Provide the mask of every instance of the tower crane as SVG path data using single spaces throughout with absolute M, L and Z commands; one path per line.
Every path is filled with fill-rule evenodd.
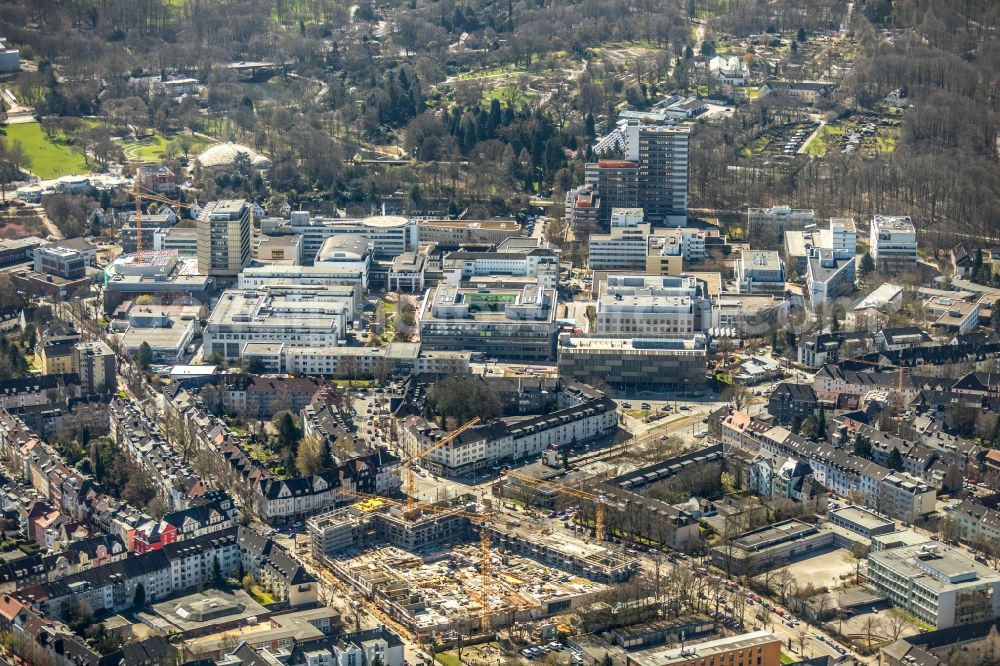
M 136 208 L 135 217 L 136 239 L 136 261 L 141 263 L 143 251 L 142 240 L 142 200 L 152 201 L 176 207 L 189 209 L 194 207 L 196 204 L 189 204 L 174 200 L 155 193 L 144 190 L 138 184 L 134 184 L 132 189 L 123 191 L 134 198 Z
M 405 490 L 407 497 L 407 510 L 413 509 L 415 501 L 415 489 L 414 466 L 416 461 L 441 448 L 453 441 L 467 430 L 480 423 L 480 417 L 475 417 L 457 429 L 435 442 L 413 454 L 402 463 L 405 476 Z
M 501 475 L 541 489 L 555 491 L 569 496 L 593 502 L 595 513 L 595 537 L 597 541 L 605 541 L 605 509 L 607 501 L 604 496 L 579 489 L 558 484 L 538 479 L 508 470 Z

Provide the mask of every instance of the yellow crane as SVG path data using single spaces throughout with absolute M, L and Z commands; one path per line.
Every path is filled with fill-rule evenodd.
M 168 205 L 174 207 L 189 209 L 195 206 L 193 204 L 189 204 L 174 200 L 140 188 L 141 187 L 137 184 L 130 190 L 123 191 L 134 198 L 136 207 L 135 216 L 136 240 L 136 258 L 137 262 L 141 262 L 143 253 L 142 236 L 142 201 L 151 201 Z
M 412 510 L 415 500 L 415 489 L 414 466 L 416 461 L 441 448 L 453 441 L 467 430 L 480 423 L 480 417 L 475 417 L 457 429 L 440 439 L 415 453 L 403 462 L 405 489 L 407 497 L 407 508 Z
M 573 497 L 593 502 L 595 513 L 595 539 L 600 542 L 605 540 L 605 512 L 606 500 L 604 496 L 579 489 L 538 479 L 508 470 L 502 475 L 534 487 L 557 492 Z
M 365 500 L 375 499 L 397 506 L 404 507 L 407 515 L 413 510 L 420 510 L 443 515 L 457 515 L 462 516 L 480 524 L 480 580 L 481 584 L 480 605 L 480 629 L 484 634 L 491 629 L 489 594 L 492 579 L 491 556 L 491 538 L 490 527 L 492 519 L 491 500 L 483 498 L 483 510 L 480 514 L 416 501 L 409 495 L 405 503 L 378 495 L 374 495 L 341 488 L 337 491 L 342 495 L 354 497 Z

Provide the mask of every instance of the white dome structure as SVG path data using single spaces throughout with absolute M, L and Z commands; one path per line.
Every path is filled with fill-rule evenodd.
M 227 142 L 212 145 L 197 156 L 196 161 L 204 168 L 231 166 L 237 155 L 242 152 L 249 156 L 252 167 L 256 169 L 268 169 L 271 165 L 271 160 L 249 147 L 242 144 Z

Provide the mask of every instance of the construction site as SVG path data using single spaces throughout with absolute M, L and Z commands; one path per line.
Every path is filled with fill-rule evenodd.
M 420 637 L 454 630 L 469 635 L 566 612 L 588 602 L 614 584 L 629 579 L 638 569 L 639 561 L 598 544 L 521 530 L 515 524 L 492 522 L 488 506 L 469 495 L 446 503 L 409 508 L 373 498 L 310 519 L 307 524 L 310 533 L 313 559 L 380 607 L 389 616 Z

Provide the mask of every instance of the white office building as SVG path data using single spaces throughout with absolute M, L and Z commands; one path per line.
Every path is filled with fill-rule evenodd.
M 227 361 L 240 360 L 247 344 L 253 342 L 281 342 L 304 347 L 326 347 L 338 345 L 345 338 L 346 322 L 353 317 L 356 296 L 353 289 L 321 286 L 299 286 L 284 288 L 275 287 L 259 290 L 228 290 L 224 292 L 207 321 L 204 332 L 204 356 L 218 354 Z
M 801 230 L 815 222 L 815 212 L 811 209 L 794 209 L 789 206 L 774 206 L 770 208 L 749 208 L 747 221 L 748 237 L 752 239 L 759 237 L 764 231 L 773 231 L 779 239 L 786 230 Z
M 705 292 L 703 283 L 692 277 L 640 275 L 611 275 L 607 277 L 603 294 L 598 298 L 594 334 L 602 337 L 673 338 L 691 336 L 704 330 L 711 318 L 711 302 Z
M 937 629 L 942 629 L 989 620 L 1000 617 L 1000 574 L 986 565 L 974 561 L 956 550 L 939 543 L 927 543 L 872 552 L 869 556 L 868 577 L 870 586 L 900 609 Z
M 785 265 L 778 252 L 772 251 L 747 250 L 742 252 L 736 261 L 736 269 L 737 289 L 739 294 L 765 294 L 780 295 L 784 293 L 785 287 Z
M 647 239 L 650 234 L 650 224 L 645 223 L 632 226 L 611 227 L 608 234 L 590 234 L 589 241 L 588 263 L 591 270 L 644 270 L 646 265 L 647 249 Z
M 915 228 L 909 216 L 894 216 L 874 215 L 871 220 L 870 241 L 870 253 L 878 270 L 891 273 L 900 272 L 916 268 L 917 262 L 917 240 Z
M 806 280 L 810 306 L 815 311 L 819 310 L 836 298 L 850 294 L 855 289 L 856 265 L 856 259 L 853 255 L 848 258 L 843 258 L 841 253 L 825 248 L 813 248 L 808 259 L 807 267 Z
M 510 276 L 534 278 L 543 289 L 554 289 L 558 288 L 559 268 L 559 249 L 539 239 L 519 239 L 506 240 L 493 251 L 478 252 L 462 250 L 448 254 L 442 259 L 442 271 L 445 283 L 456 285 L 461 285 L 474 277 L 493 276 Z
M 299 234 L 302 238 L 302 256 L 308 258 L 315 257 L 325 241 L 332 236 L 346 234 L 364 237 L 373 242 L 374 258 L 378 260 L 390 260 L 407 251 L 415 251 L 418 246 L 418 230 L 417 221 L 398 216 L 375 216 L 362 219 L 348 219 L 311 217 L 308 211 L 292 211 L 289 221 L 279 220 L 266 220 L 262 222 L 262 230 L 266 233 L 270 232 Z

